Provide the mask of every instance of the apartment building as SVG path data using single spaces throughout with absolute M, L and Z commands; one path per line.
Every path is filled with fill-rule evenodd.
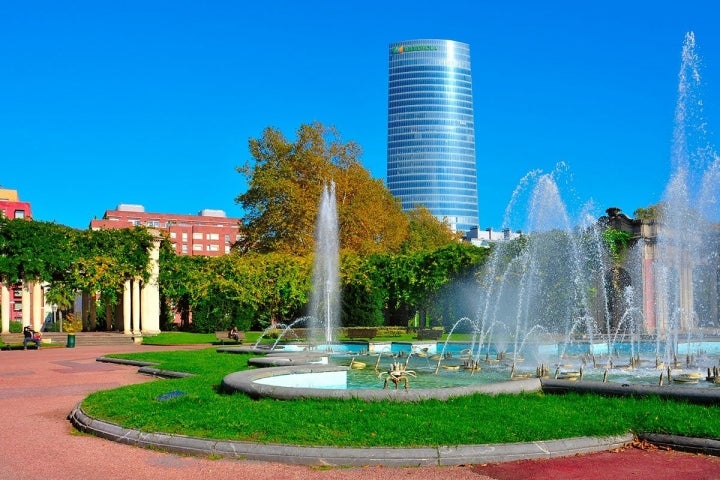
M 102 219 L 95 219 L 91 221 L 90 228 L 94 230 L 118 228 L 126 228 L 140 225 L 152 228 L 166 233 L 175 250 L 178 255 L 207 256 L 219 256 L 229 253 L 233 244 L 239 239 L 240 218 L 227 217 L 223 210 L 203 209 L 196 215 L 146 212 L 142 205 L 120 204 L 113 210 L 107 210 Z

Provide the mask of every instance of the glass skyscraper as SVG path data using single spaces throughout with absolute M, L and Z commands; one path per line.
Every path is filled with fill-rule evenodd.
M 478 226 L 478 204 L 471 71 L 469 45 L 451 40 L 429 39 L 391 43 L 389 51 L 389 81 L 387 183 L 390 191 L 401 200 L 404 211 L 423 205 L 438 219 L 447 221 L 452 228 L 462 232 Z

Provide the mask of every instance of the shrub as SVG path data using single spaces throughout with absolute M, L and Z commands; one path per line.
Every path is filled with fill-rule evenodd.
M 82 331 L 83 326 L 82 323 L 82 318 L 80 317 L 76 319 L 73 313 L 68 313 L 63 320 L 63 332 L 69 333 L 78 332 Z

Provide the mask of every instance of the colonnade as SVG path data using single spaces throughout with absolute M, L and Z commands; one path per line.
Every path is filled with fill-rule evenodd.
M 40 281 L 22 283 L 20 287 L 22 308 L 21 312 L 21 322 L 23 326 L 30 326 L 34 330 L 40 330 L 47 314 L 47 307 L 44 301 L 44 292 Z M 5 282 L 0 282 L 0 321 L 2 333 L 9 333 L 11 314 L 10 285 Z
M 669 290 L 668 279 L 659 274 L 659 256 L 657 240 L 658 232 L 658 225 L 654 222 L 641 221 L 640 226 L 640 240 L 642 244 L 642 278 L 643 310 L 645 331 L 666 334 L 670 328 L 676 328 L 682 331 L 689 331 L 697 327 L 693 312 L 695 311 L 694 270 L 697 266 L 695 260 L 685 251 L 676 249 L 663 252 L 666 255 L 670 253 L 678 257 L 674 266 L 676 270 L 677 281 L 677 303 L 675 307 L 679 312 L 676 325 L 672 325 L 672 314 L 667 296 Z
M 161 239 L 159 235 L 155 233 L 149 253 L 149 263 L 147 267 L 148 279 L 144 280 L 140 278 L 127 279 L 123 285 L 123 293 L 120 301 L 115 310 L 115 329 L 129 335 L 156 334 L 160 332 L 160 305 L 158 280 L 159 276 L 159 250 Z M 22 282 L 21 286 L 22 326 L 30 325 L 35 330 L 41 330 L 48 311 L 52 311 L 45 301 L 44 290 L 40 282 Z M 10 332 L 11 309 L 10 286 L 4 282 L 0 282 L 0 304 L 1 330 L 3 334 Z M 88 301 L 83 301 L 82 305 L 89 305 Z

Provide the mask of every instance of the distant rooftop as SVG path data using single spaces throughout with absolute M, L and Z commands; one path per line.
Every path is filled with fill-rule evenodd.
M 143 205 L 135 204 L 119 204 L 116 208 L 117 211 L 128 212 L 141 213 L 145 213 L 145 208 Z M 217 209 L 204 209 L 198 212 L 198 216 L 211 217 L 227 217 L 225 211 Z M 2 191 L 0 189 L 0 194 Z
M 13 189 L 8 189 L 0 187 L 0 200 L 7 201 L 15 202 L 19 201 L 18 191 Z
M 117 211 L 138 212 L 145 212 L 145 210 L 144 206 L 136 204 L 119 204 L 116 208 Z

